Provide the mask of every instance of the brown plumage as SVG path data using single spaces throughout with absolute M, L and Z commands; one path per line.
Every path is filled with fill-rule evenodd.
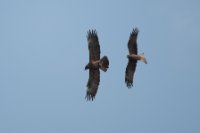
M 146 57 L 145 59 L 144 54 L 138 54 L 137 43 L 137 38 L 139 30 L 136 28 L 134 28 L 132 32 L 130 33 L 129 42 L 128 40 L 128 45 L 129 55 L 127 55 L 128 61 L 127 68 L 126 66 L 125 78 L 125 82 L 128 88 L 131 88 L 133 85 L 133 80 L 135 71 L 136 69 L 138 59 L 139 60 L 143 61 L 146 65 L 147 64 Z
M 89 63 L 85 66 L 85 70 L 89 69 L 89 77 L 87 85 L 87 90 L 85 98 L 88 100 L 92 100 L 93 101 L 96 95 L 98 88 L 100 80 L 100 70 L 98 69 L 104 70 L 102 71 L 106 72 L 109 66 L 109 61 L 107 57 L 108 56 L 105 56 L 100 59 L 100 47 L 96 30 L 89 30 L 87 34 L 88 47 L 89 53 Z

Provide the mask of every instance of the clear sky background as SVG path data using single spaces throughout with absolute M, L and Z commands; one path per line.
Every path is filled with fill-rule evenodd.
M 159 0 L 150 1 L 138 0 L 67 0 L 0 0 L 0 133 L 7 133 L 115 133 L 200 133 L 200 61 L 199 57 L 200 41 L 200 2 L 197 0 L 167 0 L 163 1 Z M 84 71 L 84 67 L 88 62 L 89 57 L 86 34 L 89 29 L 96 29 L 98 33 L 101 47 L 101 56 L 108 55 L 110 62 L 110 69 L 105 73 L 101 71 L 101 80 L 98 93 L 94 102 L 88 102 L 84 99 L 86 92 L 86 86 L 88 79 L 88 71 Z M 144 52 L 148 61 L 147 65 L 139 61 L 136 71 L 134 87 L 128 90 L 124 82 L 125 70 L 128 61 L 126 57 L 128 52 L 127 44 L 130 33 L 134 27 L 138 27 L 140 31 L 138 39 L 138 49 L 140 53 Z

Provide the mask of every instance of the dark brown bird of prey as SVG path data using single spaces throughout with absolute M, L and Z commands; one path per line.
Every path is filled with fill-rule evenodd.
M 128 88 L 131 88 L 133 86 L 133 82 L 134 74 L 136 69 L 137 61 L 143 61 L 146 65 L 147 63 L 147 61 L 144 55 L 144 53 L 140 54 L 138 54 L 137 45 L 137 38 L 139 30 L 137 28 L 133 28 L 133 30 L 130 34 L 129 41 L 128 40 L 128 45 L 129 55 L 127 55 L 128 61 L 127 68 L 126 66 L 125 78 L 125 82 Z
M 89 51 L 89 63 L 85 66 L 85 70 L 89 69 L 89 77 L 87 85 L 87 90 L 85 98 L 88 100 L 92 100 L 93 101 L 97 92 L 100 80 L 100 69 L 105 72 L 106 72 L 109 66 L 109 61 L 107 57 L 108 56 L 103 56 L 100 60 L 100 47 L 98 37 L 96 30 L 89 30 L 87 34 L 88 47 Z

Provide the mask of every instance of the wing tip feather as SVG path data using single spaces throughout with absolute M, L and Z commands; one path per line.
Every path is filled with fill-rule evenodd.
M 88 42 L 89 40 L 94 38 L 98 40 L 98 37 L 96 29 L 90 29 L 92 30 L 89 29 L 87 33 L 87 36 Z
M 85 97 L 86 100 L 89 101 L 93 101 L 95 99 L 95 95 L 92 94 L 87 92 L 86 96 Z
M 125 82 L 128 88 L 129 89 L 133 87 L 133 82 L 132 82 L 127 79 L 125 79 Z
M 136 26 L 136 28 L 133 28 L 133 29 L 130 36 L 137 36 L 139 32 L 139 30 Z

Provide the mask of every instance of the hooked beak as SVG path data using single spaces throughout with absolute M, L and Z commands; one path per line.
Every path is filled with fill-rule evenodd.
M 85 70 L 89 69 L 88 65 L 86 65 L 85 68 Z

